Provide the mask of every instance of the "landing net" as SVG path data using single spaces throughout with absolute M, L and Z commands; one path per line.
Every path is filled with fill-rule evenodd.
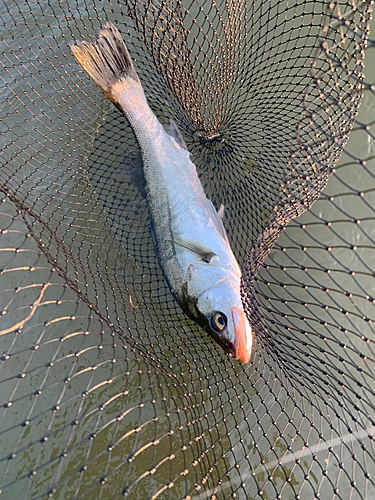
M 3 498 L 146 499 L 369 499 L 375 496 L 375 354 L 374 350 L 375 258 L 375 152 L 373 111 L 375 104 L 374 46 L 369 30 L 371 7 L 370 1 L 217 1 L 1 0 L 1 32 L 0 309 L 0 486 Z M 255 330 L 254 355 L 247 367 L 227 357 L 217 344 L 184 315 L 170 292 L 158 264 L 150 234 L 140 150 L 126 118 L 104 97 L 77 64 L 67 45 L 74 40 L 94 41 L 101 26 L 109 21 L 116 25 L 127 44 L 151 107 L 163 124 L 173 119 L 181 131 L 206 193 L 216 206 L 225 205 L 224 223 L 233 251 L 243 269 L 242 296 Z

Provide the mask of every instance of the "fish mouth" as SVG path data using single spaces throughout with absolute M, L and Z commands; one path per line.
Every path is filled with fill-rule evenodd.
M 231 310 L 231 314 L 234 327 L 234 340 L 232 341 L 227 338 L 228 331 L 224 330 L 221 334 L 217 334 L 210 329 L 206 329 L 210 335 L 220 346 L 225 352 L 235 359 L 237 359 L 244 364 L 246 364 L 250 361 L 252 350 L 252 341 L 253 339 L 251 327 L 242 308 L 233 307 Z
M 231 310 L 232 319 L 233 321 L 235 334 L 234 339 L 233 345 L 234 349 L 234 357 L 240 361 L 245 364 L 249 362 L 251 357 L 252 347 L 252 330 L 250 325 L 243 310 L 244 309 L 233 307 Z
M 230 355 L 230 356 L 235 358 L 235 348 L 232 342 L 226 338 L 219 335 L 215 333 L 211 330 L 207 328 L 207 331 L 217 344 L 219 344 L 221 348 L 225 351 L 225 353 Z

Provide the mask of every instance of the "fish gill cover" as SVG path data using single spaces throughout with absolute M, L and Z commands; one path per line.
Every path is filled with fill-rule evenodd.
M 62 0 L 25 1 L 1 0 L 1 149 L 0 398 L 0 487 L 3 498 L 27 498 L 252 499 L 375 498 L 374 328 L 375 279 L 374 94 L 374 44 L 369 37 L 371 2 L 284 1 L 153 2 Z M 98 31 L 108 20 L 117 26 L 127 45 L 153 111 L 165 125 L 172 118 L 181 131 L 206 193 L 217 208 L 225 204 L 224 224 L 235 256 L 243 267 L 242 296 L 255 330 L 253 358 L 246 367 L 228 358 L 211 339 L 181 312 L 161 273 L 150 234 L 140 150 L 126 118 L 106 100 L 73 59 L 67 44 L 75 40 L 94 40 Z

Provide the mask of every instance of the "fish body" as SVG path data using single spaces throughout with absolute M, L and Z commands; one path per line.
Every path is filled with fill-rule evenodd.
M 252 345 L 252 331 L 244 312 L 240 295 L 241 272 L 232 251 L 221 219 L 223 207 L 217 212 L 211 201 L 206 196 L 198 177 L 195 165 L 191 162 L 189 153 L 176 126 L 172 121 L 168 134 L 148 105 L 143 89 L 125 45 L 117 29 L 112 24 L 106 24 L 98 35 L 97 45 L 80 42 L 69 45 L 78 62 L 104 93 L 127 116 L 141 147 L 148 205 L 152 224 L 152 231 L 161 267 L 172 291 L 184 311 L 216 340 L 226 352 L 246 364 L 250 360 Z

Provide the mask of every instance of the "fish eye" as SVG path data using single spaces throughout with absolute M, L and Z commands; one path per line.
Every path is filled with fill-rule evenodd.
M 219 333 L 223 331 L 227 325 L 227 318 L 225 314 L 220 312 L 215 312 L 212 316 L 210 321 L 212 330 L 217 333 Z

